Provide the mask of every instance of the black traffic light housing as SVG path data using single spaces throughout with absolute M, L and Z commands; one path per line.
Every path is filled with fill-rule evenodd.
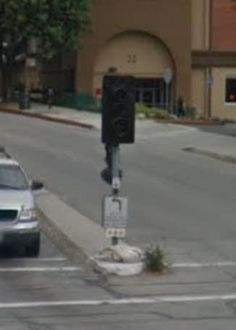
M 113 75 L 109 75 L 104 77 L 103 84 L 102 107 L 102 142 L 112 144 L 130 143 L 134 143 L 135 133 L 135 78 L 130 76 Z

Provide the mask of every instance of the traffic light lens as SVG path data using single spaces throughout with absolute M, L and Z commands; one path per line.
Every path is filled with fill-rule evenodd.
M 112 113 L 113 111 L 115 115 L 120 115 L 124 112 L 125 115 L 125 105 L 121 103 L 116 103 L 112 108 Z
M 114 96 L 117 101 L 121 101 L 125 100 L 127 96 L 127 92 L 123 89 L 119 88 L 121 89 L 119 89 L 116 91 Z
M 129 120 L 127 120 L 123 118 L 118 118 L 112 122 L 112 125 L 113 129 L 118 137 L 121 138 L 123 137 L 129 132 L 130 128 Z

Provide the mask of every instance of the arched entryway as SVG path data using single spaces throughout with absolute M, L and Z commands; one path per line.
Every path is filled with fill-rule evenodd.
M 109 40 L 104 48 L 97 57 L 94 68 L 94 76 L 93 83 L 95 96 L 101 97 L 103 76 L 111 70 L 117 71 L 119 74 L 126 75 L 133 75 L 136 79 L 136 101 L 150 106 L 161 107 L 167 107 L 173 100 L 174 78 L 169 85 L 165 83 L 164 77 L 166 72 L 173 72 L 173 79 L 174 77 L 175 67 L 173 60 L 166 46 L 157 38 L 147 33 L 141 32 L 124 32 Z

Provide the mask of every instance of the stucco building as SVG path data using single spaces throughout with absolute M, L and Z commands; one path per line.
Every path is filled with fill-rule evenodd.
M 192 92 L 192 104 L 209 116 L 223 118 L 236 119 L 236 6 L 236 2 L 231 0 L 193 0 L 192 3 Z
M 92 16 L 92 27 L 77 58 L 75 87 L 77 91 L 91 94 L 96 97 L 101 97 L 102 78 L 110 68 L 114 68 L 121 74 L 130 74 L 135 76 L 137 80 L 137 101 L 157 106 L 166 106 L 167 102 L 173 105 L 178 97 L 182 97 L 187 105 L 196 108 L 199 115 L 226 118 L 236 118 L 236 8 L 233 0 L 108 0 L 95 0 Z M 166 85 L 164 79 L 166 72 L 171 72 L 173 76 L 170 85 Z
M 115 68 L 118 73 L 136 76 L 136 96 L 137 102 L 142 102 L 149 105 L 164 106 L 168 103 L 173 103 L 177 96 L 182 96 L 187 103 L 191 102 L 191 4 L 191 0 L 118 0 L 96 0 L 94 5 L 92 30 L 87 37 L 79 54 L 77 64 L 76 89 L 82 92 L 91 93 L 97 97 L 101 97 L 102 78 L 111 68 Z M 166 72 L 173 73 L 173 78 L 167 87 L 163 79 Z

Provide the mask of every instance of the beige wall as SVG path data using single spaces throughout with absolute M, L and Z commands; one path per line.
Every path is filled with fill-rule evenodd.
M 190 102 L 191 92 L 191 0 L 97 0 L 94 3 L 91 32 L 85 38 L 83 46 L 78 54 L 76 84 L 76 89 L 81 92 L 89 93 L 93 94 L 94 82 L 94 67 L 96 60 L 100 53 L 111 39 L 123 32 L 132 31 L 139 31 L 150 34 L 163 41 L 166 46 L 172 55 L 176 68 L 176 97 L 182 95 L 186 102 Z
M 236 103 L 232 105 L 233 104 L 226 104 L 225 101 L 225 81 L 227 77 L 235 77 L 236 79 L 236 68 L 213 68 L 212 72 L 214 81 L 212 89 L 212 117 L 217 117 L 227 119 L 236 119 Z
M 94 78 L 94 91 L 102 87 L 102 79 L 111 67 L 117 69 L 118 73 L 123 74 L 130 74 L 136 77 L 149 77 L 156 78 L 163 77 L 164 71 L 166 68 L 170 68 L 174 71 L 172 60 L 167 50 L 159 40 L 147 34 L 135 32 L 126 32 L 128 33 L 123 33 L 112 39 L 108 42 L 106 47 L 101 51 L 95 63 Z
M 191 0 L 192 4 L 192 49 L 195 50 L 201 50 L 208 49 L 209 47 L 209 7 L 210 1 L 208 0 Z
M 198 111 L 198 115 L 206 115 L 211 112 L 211 117 L 226 119 L 236 119 L 236 104 L 229 104 L 225 103 L 225 82 L 227 77 L 236 77 L 236 68 L 213 68 L 212 71 L 213 82 L 210 95 L 209 94 L 209 88 L 207 78 L 207 69 L 192 69 L 192 96 L 191 105 L 195 107 Z
M 192 72 L 192 97 L 191 106 L 196 107 L 198 116 L 202 116 L 206 113 L 207 105 L 207 93 L 206 74 L 205 69 L 193 69 Z

